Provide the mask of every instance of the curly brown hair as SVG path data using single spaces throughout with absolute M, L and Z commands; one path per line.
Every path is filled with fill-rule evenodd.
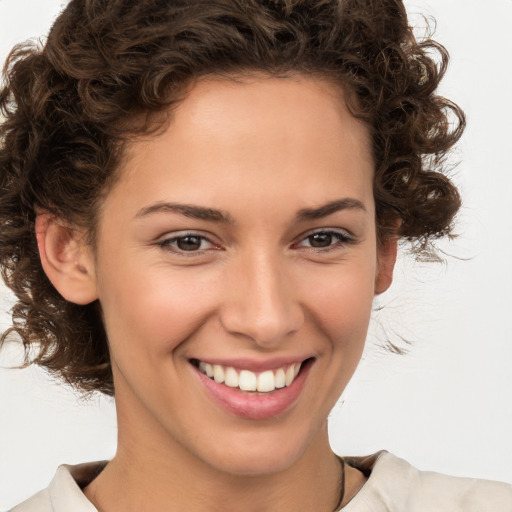
M 72 0 L 55 22 L 42 49 L 33 44 L 19 45 L 12 51 L 4 69 L 5 84 L 0 92 L 0 109 L 5 118 L 0 129 L 0 262 L 3 278 L 19 299 L 13 308 L 13 329 L 22 338 L 29 359 L 81 390 L 114 394 L 108 346 L 99 304 L 77 305 L 66 301 L 51 284 L 41 266 L 34 230 L 37 209 L 45 210 L 89 231 L 93 244 L 97 210 L 114 181 L 124 145 L 133 134 L 146 134 L 158 128 L 159 113 L 165 112 L 182 99 L 188 87 L 202 75 L 234 76 L 254 71 L 276 76 L 298 73 L 331 80 L 345 91 L 350 112 L 367 123 L 372 135 L 375 163 L 374 190 L 379 241 L 384 240 L 400 221 L 398 236 L 424 249 L 432 239 L 450 234 L 460 202 L 458 192 L 446 175 L 446 156 L 464 129 L 464 113 L 451 101 L 434 94 L 447 68 L 448 55 L 444 47 L 429 38 L 417 42 L 408 23 L 405 7 L 399 0 L 179 0 Z

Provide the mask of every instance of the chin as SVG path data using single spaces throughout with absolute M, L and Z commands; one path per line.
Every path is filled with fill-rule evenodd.
M 327 429 L 322 429 L 316 434 L 307 428 L 298 429 L 295 425 L 293 429 L 287 428 L 274 428 L 263 423 L 259 426 L 255 426 L 250 433 L 241 431 L 232 433 L 227 439 L 212 439 L 209 444 L 208 451 L 202 458 L 209 465 L 227 474 L 243 476 L 263 476 L 283 472 L 288 469 L 308 451 L 315 442 L 315 437 L 320 437 L 324 431 L 327 437 Z
M 292 466 L 295 461 L 302 455 L 295 450 L 291 450 L 287 453 L 283 453 L 280 449 L 277 454 L 275 449 L 273 453 L 266 452 L 254 453 L 228 453 L 223 457 L 219 457 L 215 460 L 214 464 L 219 471 L 232 475 L 243 476 L 263 476 L 283 472 Z

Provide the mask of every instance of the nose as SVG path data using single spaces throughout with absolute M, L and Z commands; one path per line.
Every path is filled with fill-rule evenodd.
M 220 316 L 221 323 L 225 330 L 232 334 L 249 338 L 262 348 L 271 349 L 277 347 L 292 334 L 300 330 L 304 322 L 304 312 L 298 297 L 293 277 L 287 272 L 286 265 L 279 262 L 278 258 L 273 258 L 265 254 L 244 259 L 235 269 L 231 268 L 227 282 L 227 293 L 221 309 Z

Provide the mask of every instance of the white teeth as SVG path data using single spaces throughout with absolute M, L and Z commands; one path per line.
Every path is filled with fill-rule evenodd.
M 205 374 L 209 377 L 212 378 L 214 375 L 213 367 L 212 365 L 208 363 L 200 362 L 199 365 L 199 369 Z
M 292 383 L 295 377 L 294 365 L 292 365 L 286 370 L 285 379 L 285 385 L 288 386 Z
M 301 363 L 293 364 L 287 367 L 282 367 L 275 370 L 268 370 L 257 374 L 249 370 L 242 370 L 238 371 L 232 367 L 225 367 L 221 365 L 207 363 L 200 361 L 198 365 L 200 371 L 209 377 L 214 379 L 218 383 L 223 383 L 227 386 L 233 388 L 238 388 L 243 391 L 257 391 L 262 393 L 266 393 L 291 385 L 301 368 Z
M 239 377 L 239 386 L 241 390 L 248 391 L 256 391 L 257 387 L 257 379 L 256 374 L 250 371 L 246 370 L 241 370 Z
M 232 387 L 234 388 L 239 386 L 239 379 L 238 374 L 234 368 L 230 367 L 226 369 L 225 374 L 225 380 L 224 382 L 226 386 Z
M 260 392 L 267 392 L 274 391 L 275 387 L 275 379 L 273 371 L 269 370 L 259 374 L 257 382 L 257 390 Z
M 224 371 L 222 366 L 218 365 L 213 365 L 213 374 L 214 380 L 218 383 L 223 383 L 225 379 L 225 376 Z
M 279 389 L 285 387 L 285 373 L 284 369 L 281 368 L 276 371 L 275 378 L 275 387 Z
M 205 363 L 205 372 L 208 377 L 212 378 L 214 374 L 213 367 L 211 364 L 207 363 Z

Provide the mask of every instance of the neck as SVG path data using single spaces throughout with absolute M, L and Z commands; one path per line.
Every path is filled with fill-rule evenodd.
M 265 512 L 305 510 L 332 512 L 339 500 L 341 467 L 338 460 L 329 447 L 326 428 L 322 433 L 301 457 L 284 470 L 271 474 L 240 475 L 223 472 L 193 457 L 177 443 L 169 450 L 168 442 L 165 450 L 160 443 L 142 444 L 140 437 L 136 444 L 123 442 L 121 437 L 117 454 L 100 475 L 83 491 L 100 512 L 128 512 L 143 510 L 165 512 L 185 511 L 212 512 L 242 509 L 247 512 Z M 351 487 L 351 472 L 347 471 L 347 485 Z
M 123 390 L 118 386 L 116 390 L 118 422 L 118 449 L 116 455 L 97 478 L 84 489 L 84 493 L 100 512 L 133 512 L 143 510 L 150 512 L 174 512 L 186 510 L 190 512 L 212 512 L 242 509 L 246 512 L 277 512 L 303 510 L 314 510 L 320 512 L 333 512 L 341 496 L 341 465 L 329 445 L 326 421 L 320 426 L 303 452 L 297 451 L 293 442 L 286 443 L 286 450 L 278 445 L 285 437 L 271 437 L 276 425 L 258 425 L 244 436 L 232 439 L 232 443 L 209 453 L 208 458 L 203 458 L 200 451 L 190 450 L 190 441 L 170 432 L 165 422 L 160 422 L 136 400 L 118 399 Z M 345 474 L 345 504 L 365 481 L 359 472 L 347 467 Z M 241 457 L 239 450 L 245 450 L 248 457 Z M 208 447 L 217 445 L 214 437 Z

